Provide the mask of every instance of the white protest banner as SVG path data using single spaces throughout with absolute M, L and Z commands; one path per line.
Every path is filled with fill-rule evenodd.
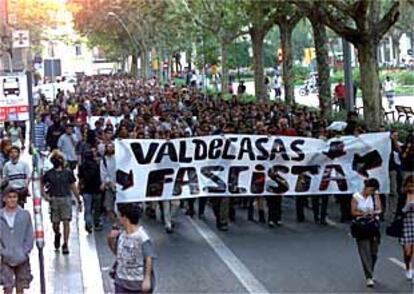
M 115 144 L 117 172 L 117 202 L 151 201 L 158 200 L 179 199 L 209 196 L 238 196 L 293 195 L 350 194 L 363 189 L 363 181 L 369 178 L 376 178 L 380 183 L 380 193 L 389 193 L 388 165 L 391 148 L 389 133 L 370 133 L 365 135 L 337 137 L 326 141 L 318 139 L 299 137 L 240 135 L 209 136 L 168 140 L 117 140 Z
M 91 116 L 88 121 L 88 123 L 91 128 L 95 128 L 95 124 L 98 120 L 102 119 L 104 124 L 102 125 L 105 127 L 109 124 L 110 124 L 114 127 L 118 124 L 120 123 L 123 118 L 122 116 Z

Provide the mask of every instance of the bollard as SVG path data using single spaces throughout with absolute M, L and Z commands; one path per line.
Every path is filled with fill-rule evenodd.
M 44 264 L 44 259 L 43 250 L 45 242 L 44 239 L 44 232 L 43 223 L 42 206 L 41 183 L 38 162 L 39 164 L 37 149 L 32 145 L 33 155 L 32 189 L 33 197 L 33 206 L 35 229 L 35 237 L 36 247 L 38 248 L 39 258 L 40 280 L 41 293 L 44 294 L 46 293 L 45 281 Z
M 29 102 L 30 126 L 30 138 L 32 153 L 32 165 L 33 169 L 32 174 L 32 184 L 33 202 L 33 206 L 35 229 L 35 239 L 39 257 L 40 279 L 41 294 L 46 294 L 45 284 L 44 261 L 43 249 L 44 247 L 44 231 L 43 226 L 42 207 L 42 201 L 40 175 L 41 171 L 39 169 L 39 154 L 33 143 L 35 138 L 34 127 L 34 121 L 35 113 L 32 89 L 33 84 L 32 81 L 32 73 L 29 71 L 26 72 L 27 80 L 27 85 Z

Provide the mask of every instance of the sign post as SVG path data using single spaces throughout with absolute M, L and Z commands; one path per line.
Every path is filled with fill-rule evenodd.
M 40 154 L 38 152 L 33 143 L 35 134 L 34 131 L 34 125 L 35 113 L 33 100 L 32 85 L 32 73 L 29 71 L 26 72 L 27 82 L 27 91 L 29 103 L 30 112 L 30 138 L 32 153 L 32 164 L 33 168 L 32 177 L 33 208 L 35 224 L 35 236 L 36 246 L 38 249 L 39 258 L 40 278 L 40 285 L 41 289 L 40 293 L 44 294 L 46 293 L 45 284 L 44 261 L 44 256 L 43 252 L 44 244 L 44 233 L 43 222 L 42 207 L 41 186 L 40 179 L 41 173 L 39 167 Z
M 29 119 L 29 110 L 28 87 L 27 76 L 21 72 L 17 74 L 12 74 L 8 75 L 0 76 L 0 121 L 25 121 Z

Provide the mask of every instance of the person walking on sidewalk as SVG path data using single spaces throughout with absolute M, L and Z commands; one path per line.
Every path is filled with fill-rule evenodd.
M 95 159 L 94 152 L 90 150 L 84 153 L 84 160 L 80 166 L 78 175 L 79 181 L 79 189 L 83 197 L 85 209 L 84 213 L 85 223 L 85 228 L 88 233 L 91 233 L 93 228 L 97 231 L 102 230 L 101 218 L 101 212 L 102 194 L 100 188 L 101 184 L 100 171 L 100 167 L 98 163 Z
M 355 237 L 366 280 L 367 287 L 374 287 L 374 270 L 377 259 L 377 256 L 380 238 L 380 234 L 379 229 L 368 229 L 368 225 L 372 228 L 372 222 L 378 222 L 379 216 L 382 211 L 379 195 L 375 192 L 379 189 L 379 182 L 375 179 L 372 178 L 365 181 L 365 186 L 362 193 L 354 193 L 351 204 L 351 212 L 356 222 L 361 223 L 365 235 L 353 236 Z
M 18 191 L 12 188 L 8 188 L 3 194 L 3 199 L 5 202 L 5 207 L 0 210 L 0 281 L 3 285 L 5 294 L 12 294 L 15 287 L 17 294 L 23 293 L 24 289 L 28 289 L 33 278 L 31 274 L 31 270 L 29 256 L 34 244 L 33 227 L 29 212 L 21 208 L 18 204 Z
M 60 223 L 63 222 L 63 239 L 62 254 L 69 254 L 68 242 L 70 233 L 70 224 L 72 217 L 72 212 L 71 193 L 74 194 L 78 202 L 79 211 L 81 212 L 82 204 L 75 182 L 76 181 L 72 171 L 69 169 L 65 168 L 65 163 L 63 155 L 58 151 L 54 151 L 51 157 L 51 161 L 54 167 L 45 174 L 42 178 L 42 194 L 46 201 L 50 202 L 51 221 L 53 225 L 53 229 L 55 234 L 54 245 L 57 251 L 60 247 L 61 238 L 60 229 Z M 45 187 L 48 189 L 46 193 Z
M 414 176 L 408 176 L 405 181 L 404 184 L 405 204 L 400 213 L 403 215 L 403 232 L 402 236 L 399 241 L 403 248 L 403 252 L 404 260 L 406 268 L 406 276 L 408 280 L 412 280 L 414 275 L 413 270 L 412 261 L 414 253 Z
M 6 163 L 3 169 L 3 176 L 9 186 L 19 192 L 18 204 L 23 208 L 26 202 L 26 199 L 28 195 L 28 187 L 30 179 L 30 169 L 28 164 L 22 160 L 20 160 L 20 148 L 12 145 L 10 152 L 10 161 Z
M 112 230 L 108 237 L 108 244 L 113 253 L 116 255 L 116 261 L 114 267 L 114 275 L 115 293 L 152 293 L 155 287 L 155 281 L 153 267 L 153 260 L 156 256 L 152 243 L 147 233 L 139 223 L 141 215 L 141 208 L 138 203 L 120 203 L 118 207 L 121 222 L 123 227 L 123 231 Z

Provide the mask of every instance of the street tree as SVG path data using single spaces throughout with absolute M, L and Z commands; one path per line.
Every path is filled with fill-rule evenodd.
M 303 16 L 303 13 L 296 7 L 287 2 L 278 2 L 279 8 L 278 12 L 274 19 L 275 23 L 278 25 L 280 32 L 282 52 L 283 56 L 282 60 L 283 74 L 282 72 L 285 94 L 285 101 L 288 105 L 294 102 L 294 80 L 293 61 L 292 38 L 292 33 L 294 29 L 300 20 Z
M 369 128 L 374 130 L 379 128 L 383 120 L 382 113 L 380 86 L 377 59 L 377 47 L 381 39 L 398 19 L 400 12 L 400 1 L 394 0 L 389 8 L 381 12 L 381 2 L 368 0 L 352 0 L 347 1 L 341 0 L 308 1 L 292 0 L 299 5 L 305 8 L 313 13 L 324 23 L 339 35 L 353 44 L 358 49 L 358 60 L 360 65 L 361 85 L 364 107 L 364 113 L 365 119 Z
M 329 48 L 329 42 L 327 28 L 325 24 L 321 23 L 318 14 L 316 14 L 314 10 L 301 9 L 300 2 L 298 6 L 310 21 L 312 27 L 315 51 L 316 53 L 316 58 L 318 77 L 318 83 L 319 104 L 322 116 L 326 118 L 330 117 L 332 108 L 330 76 Z
M 216 36 L 217 40 L 220 45 L 221 55 L 221 78 L 222 92 L 226 92 L 229 80 L 228 67 L 228 52 L 230 44 L 239 37 L 248 33 L 242 30 L 244 13 L 241 4 L 240 0 L 229 0 L 225 1 L 219 0 L 181 0 L 187 9 L 188 16 L 200 29 L 209 31 Z
M 264 84 L 265 77 L 264 72 L 264 54 L 263 50 L 264 40 L 267 34 L 275 24 L 274 19 L 279 12 L 277 6 L 274 1 L 270 1 L 243 0 L 243 7 L 246 17 L 248 28 L 252 43 L 253 53 L 254 81 L 256 98 L 262 100 L 266 100 L 268 96 L 267 94 L 267 90 Z

